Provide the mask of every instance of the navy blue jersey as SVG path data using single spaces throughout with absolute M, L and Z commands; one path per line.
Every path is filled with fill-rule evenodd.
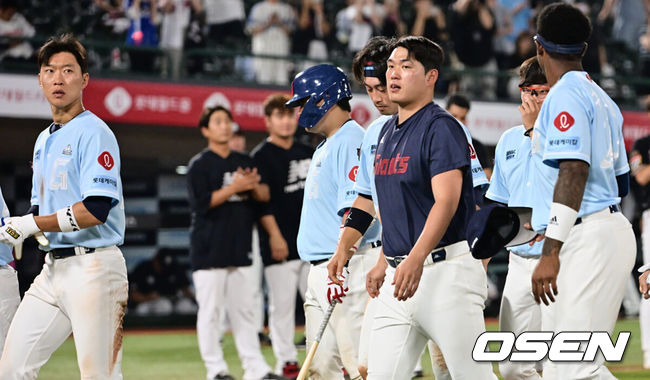
M 415 244 L 423 229 L 428 215 L 435 201 L 431 186 L 431 178 L 441 173 L 460 168 L 463 173 L 462 192 L 458 208 L 438 246 L 441 247 L 464 240 L 466 223 L 475 208 L 470 167 L 470 153 L 466 137 L 460 124 L 449 114 L 433 102 L 421 109 L 400 125 L 397 125 L 397 118 L 393 118 L 385 124 L 381 132 L 375 160 L 375 181 L 383 229 L 382 240 L 385 255 L 394 257 L 408 254 Z

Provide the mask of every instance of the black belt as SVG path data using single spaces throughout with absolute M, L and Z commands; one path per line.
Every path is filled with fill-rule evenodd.
M 444 248 L 433 252 L 430 255 L 434 263 L 440 262 L 445 260 L 447 255 Z M 407 256 L 405 257 L 395 257 L 385 256 L 387 262 L 391 267 L 396 268 L 401 262 L 405 260 Z
M 609 208 L 610 213 L 616 213 L 621 211 L 618 205 L 614 204 L 616 205 L 610 205 Z M 582 217 L 578 217 L 574 225 L 578 225 L 582 223 L 583 221 Z
M 310 261 L 311 264 L 314 265 L 318 265 L 328 261 L 330 259 L 328 258 L 325 259 L 315 260 Z
M 68 248 L 59 248 L 49 251 L 54 259 L 58 259 L 70 257 L 76 255 L 76 252 L 74 247 L 70 247 Z M 85 254 L 87 254 L 95 252 L 95 248 L 91 248 L 79 247 L 85 249 Z

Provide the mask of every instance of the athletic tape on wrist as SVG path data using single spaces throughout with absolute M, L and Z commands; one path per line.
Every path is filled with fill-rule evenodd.
M 545 235 L 550 238 L 563 242 L 566 240 L 571 229 L 575 223 L 579 212 L 563 204 L 554 202 L 551 206 L 550 211 L 550 216 Z
M 73 212 L 72 206 L 67 206 L 57 211 L 57 219 L 59 227 L 62 232 L 72 232 L 79 231 L 80 229 L 77 222 Z

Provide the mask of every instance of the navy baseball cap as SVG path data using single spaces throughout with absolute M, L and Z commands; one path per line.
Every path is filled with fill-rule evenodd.
M 473 215 L 467 226 L 466 235 L 472 255 L 477 259 L 482 259 L 489 258 L 497 254 L 502 248 L 519 245 L 529 242 L 535 238 L 536 232 L 524 228 L 525 223 L 530 223 L 533 209 L 524 207 L 507 207 L 499 203 L 490 203 L 479 210 Z

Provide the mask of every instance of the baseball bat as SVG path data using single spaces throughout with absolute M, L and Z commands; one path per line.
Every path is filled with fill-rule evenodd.
M 303 364 L 298 376 L 296 380 L 306 380 L 307 376 L 310 365 L 314 357 L 316 350 L 323 335 L 335 306 L 338 302 L 332 302 L 328 308 L 315 338 L 315 340 L 310 349 Z

